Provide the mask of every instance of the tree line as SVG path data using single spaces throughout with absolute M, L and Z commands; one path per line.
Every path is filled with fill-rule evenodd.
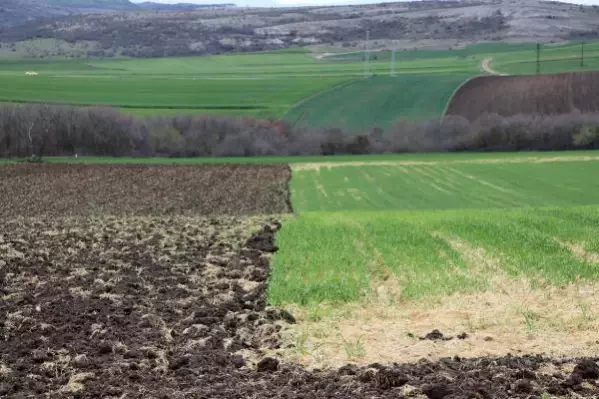
M 318 129 L 292 125 L 279 120 L 261 120 L 247 117 L 203 116 L 180 116 L 165 118 L 138 118 L 111 108 L 40 105 L 2 105 L 0 109 L 0 157 L 32 157 L 85 155 L 108 156 L 167 156 L 174 157 L 219 156 L 316 155 L 398 153 L 411 152 L 469 151 L 561 150 L 590 149 L 599 148 L 599 114 L 584 114 L 577 112 L 561 115 L 520 115 L 505 117 L 494 114 L 485 114 L 473 121 L 457 116 L 442 118 L 421 122 L 398 120 L 391 128 L 384 130 L 376 126 L 361 132 L 349 132 L 333 127 Z

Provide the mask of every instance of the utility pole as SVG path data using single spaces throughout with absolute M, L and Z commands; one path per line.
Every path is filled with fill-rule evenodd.
M 581 44 L 581 54 L 580 67 L 583 68 L 584 66 L 584 47 L 585 43 L 584 40 Z
M 395 76 L 395 66 L 396 58 L 395 60 L 396 52 L 395 48 L 393 48 L 392 51 L 391 63 L 391 67 L 390 76 Z
M 364 77 L 366 78 L 369 71 L 369 29 L 367 29 L 366 32 L 366 42 L 365 46 L 364 65 Z
M 541 44 L 539 43 L 538 42 L 536 48 L 537 56 L 536 67 L 536 71 L 537 75 L 541 73 L 540 56 L 541 48 Z

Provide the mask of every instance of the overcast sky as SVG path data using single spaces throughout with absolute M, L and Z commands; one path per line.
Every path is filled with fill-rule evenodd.
M 151 1 L 163 3 L 187 3 L 206 4 L 229 3 L 233 3 L 239 6 L 268 6 L 313 5 L 326 5 L 349 4 L 381 3 L 381 0 L 309 0 L 229 0 L 176 0 L 151 0 Z M 571 0 L 573 1 L 561 0 L 564 2 L 578 4 L 595 5 L 599 5 L 599 0 Z M 134 2 L 141 2 L 146 0 L 131 0 Z

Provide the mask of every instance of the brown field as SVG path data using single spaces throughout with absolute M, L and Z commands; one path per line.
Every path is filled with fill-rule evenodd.
M 457 115 L 462 116 L 472 121 L 485 113 L 494 113 L 504 116 L 509 116 L 521 114 L 532 114 L 555 115 L 571 113 L 577 110 L 583 113 L 590 113 L 599 112 L 599 99 L 596 94 L 599 90 L 599 72 L 580 72 L 533 76 L 480 76 L 467 81 L 451 98 L 445 115 Z
M 292 175 L 287 165 L 211 165 L 189 166 L 123 165 L 45 165 L 21 164 L 0 167 L 0 219 L 17 215 L 28 216 L 41 216 L 112 215 L 241 215 L 285 213 L 291 210 L 286 184 Z
M 283 213 L 288 196 L 287 184 L 273 186 L 274 177 L 288 179 L 288 167 L 213 167 L 173 168 L 46 166 L 0 167 L 3 211 L 0 221 L 0 397 L 5 398 L 428 398 L 536 398 L 596 396 L 599 368 L 593 359 L 552 360 L 537 356 L 463 359 L 457 356 L 435 362 L 423 360 L 412 364 L 372 364 L 365 366 L 346 365 L 338 369 L 311 370 L 273 358 L 286 344 L 284 334 L 296 320 L 288 311 L 267 306 L 266 292 L 271 254 L 278 251 L 273 238 L 283 215 L 238 216 L 242 209 L 250 213 L 269 212 L 275 203 Z M 102 207 L 89 208 L 84 201 L 98 194 Z M 76 181 L 81 187 L 83 199 L 64 198 L 75 194 Z M 423 339 L 444 342 L 442 334 L 427 334 Z M 150 177 L 153 191 L 140 185 Z M 126 186 L 133 182 L 140 184 L 138 191 Z M 177 205 L 173 209 L 166 207 L 171 200 Z M 256 195 L 243 194 L 239 186 Z M 9 189 L 19 197 L 11 200 Z M 206 217 L 199 213 L 216 214 L 224 214 Z M 230 193 L 225 201 L 221 192 Z

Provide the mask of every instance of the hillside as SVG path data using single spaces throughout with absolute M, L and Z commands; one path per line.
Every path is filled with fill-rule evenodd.
M 47 0 L 48 5 L 54 5 L 64 7 L 71 9 L 89 8 L 94 9 L 125 10 L 130 9 L 135 9 L 138 7 L 128 0 Z
M 552 115 L 567 114 L 578 111 L 584 113 L 597 113 L 599 109 L 599 103 L 595 94 L 599 88 L 599 72 L 582 72 L 532 76 L 480 76 L 470 80 L 462 86 L 451 99 L 446 112 L 447 115 L 458 115 L 472 121 L 488 113 L 503 116 L 511 116 L 523 114 L 533 114 Z
M 584 37 L 599 37 L 599 8 L 535 0 L 442 1 L 438 0 L 346 6 L 288 8 L 240 8 L 164 11 L 159 12 L 136 9 L 116 14 L 73 15 L 52 21 L 35 21 L 4 29 L 0 40 L 9 46 L 36 38 L 46 38 L 68 43 L 84 40 L 90 42 L 91 56 L 109 56 L 120 55 L 144 57 L 221 53 L 243 51 L 269 50 L 297 46 L 312 46 L 323 51 L 346 51 L 364 48 L 366 31 L 370 30 L 369 48 L 376 49 L 395 47 L 401 49 L 425 48 L 440 49 L 459 48 L 471 43 L 485 41 L 534 42 L 552 42 Z M 23 11 L 5 7 L 4 18 Z M 48 56 L 59 55 L 52 49 L 44 48 L 40 55 Z M 122 10 L 122 2 L 118 1 L 112 8 Z M 76 9 L 79 13 L 84 9 L 80 6 Z M 95 0 L 78 0 L 87 3 Z
M 285 115 L 284 120 L 298 126 L 317 127 L 326 127 L 333 126 L 349 131 L 365 131 L 375 126 L 388 130 L 400 119 L 418 120 L 423 119 L 431 119 L 441 115 L 449 99 L 457 87 L 470 76 L 465 74 L 407 74 L 399 77 L 379 76 L 357 80 L 353 82 L 323 93 L 300 103 Z
M 165 10 L 176 11 L 195 10 L 209 8 L 215 8 L 234 7 L 234 4 L 206 4 L 202 5 L 185 3 L 171 4 L 166 4 L 151 2 L 144 2 L 139 4 L 135 4 L 128 0 L 2 0 L 0 3 L 0 28 L 14 26 L 40 19 L 54 18 L 76 14 L 91 14 L 109 11 L 122 11 L 145 10 L 160 11 Z
M 185 3 L 169 4 L 153 2 L 148 1 L 148 2 L 137 3 L 138 7 L 145 10 L 169 10 L 174 11 L 197 10 L 211 8 L 228 8 L 235 7 L 235 4 L 230 3 L 220 4 L 201 4 Z
M 96 13 L 108 11 L 114 11 L 133 10 L 139 8 L 128 0 L 3 0 L 0 4 L 0 28 L 14 26 L 40 19 L 45 19 L 66 16 L 74 14 L 92 13 Z

